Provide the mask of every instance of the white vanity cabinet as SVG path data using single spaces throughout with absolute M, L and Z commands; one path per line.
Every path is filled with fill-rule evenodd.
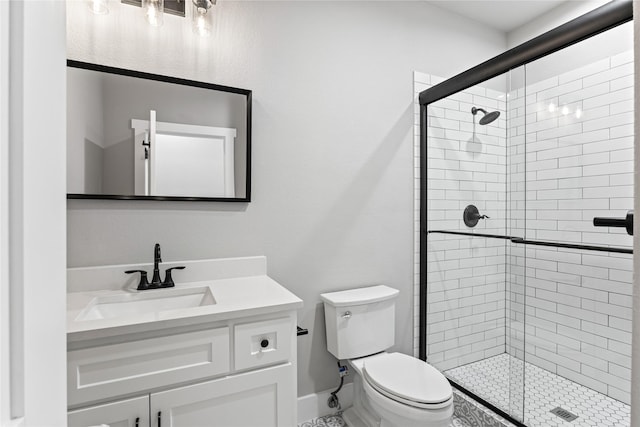
M 260 427 L 295 426 L 297 421 L 296 351 L 296 311 L 288 312 L 242 318 L 205 325 L 195 325 L 190 328 L 169 329 L 166 335 L 147 337 L 139 332 L 114 343 L 113 336 L 107 340 L 95 340 L 84 345 L 76 343 L 68 352 L 68 399 L 70 408 L 68 422 L 70 427 L 83 427 L 103 425 L 114 427 L 174 427 L 215 426 Z

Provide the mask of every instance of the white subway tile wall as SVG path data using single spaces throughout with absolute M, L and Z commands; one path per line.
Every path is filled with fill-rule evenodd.
M 621 229 L 593 227 L 593 216 L 623 217 L 633 204 L 633 54 L 626 52 L 557 76 L 502 93 L 477 86 L 428 106 L 428 230 L 470 231 L 461 220 L 466 205 L 473 204 L 491 219 L 481 220 L 474 232 L 520 236 L 533 239 L 631 248 L 633 239 Z M 630 390 L 632 255 L 517 245 L 503 240 L 431 234 L 426 256 L 428 269 L 427 344 L 428 360 L 443 371 L 505 352 L 628 404 Z M 419 73 L 414 73 L 415 115 L 415 331 L 414 352 L 418 354 L 419 291 L 419 237 L 420 157 L 418 93 L 443 79 Z M 474 106 L 501 111 L 500 118 L 488 126 L 480 126 L 470 110 Z M 513 378 L 514 396 L 523 378 Z
M 466 206 L 473 204 L 488 218 L 480 221 L 473 230 L 477 232 L 504 235 L 506 223 L 506 144 L 505 93 L 477 86 L 432 104 L 428 108 L 428 140 L 427 147 L 428 179 L 428 230 L 472 231 L 463 223 L 463 213 Z M 428 360 L 440 369 L 444 370 L 505 352 L 505 241 L 501 240 L 438 234 L 430 234 L 426 259 L 428 272 L 427 323 L 427 348 Z M 500 117 L 488 126 L 479 125 L 482 111 L 475 116 L 471 112 L 473 106 L 490 111 L 500 111 Z

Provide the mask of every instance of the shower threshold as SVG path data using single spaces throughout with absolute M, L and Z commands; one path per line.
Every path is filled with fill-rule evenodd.
M 573 426 L 578 427 L 617 427 L 630 426 L 630 406 L 530 363 L 525 362 L 524 391 L 525 395 L 524 422 L 529 427 Z M 468 390 L 508 413 L 513 411 L 522 412 L 522 361 L 506 353 L 479 361 L 444 371 L 449 378 Z M 559 407 L 574 414 L 578 417 L 569 423 L 550 411 Z M 510 372 L 517 373 L 518 381 L 510 383 Z

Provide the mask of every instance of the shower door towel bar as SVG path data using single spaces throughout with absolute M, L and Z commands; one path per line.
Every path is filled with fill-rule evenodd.
M 453 231 L 439 230 L 431 230 L 426 233 L 431 234 L 444 234 L 457 235 L 477 237 L 481 237 L 501 239 L 509 240 L 513 238 L 510 236 L 492 234 L 488 234 L 468 232 Z
M 438 234 L 457 235 L 477 237 L 494 238 L 498 239 L 509 240 L 515 244 L 522 244 L 538 246 L 543 246 L 561 248 L 574 249 L 603 252 L 616 253 L 633 254 L 633 249 L 615 247 L 611 247 L 592 245 L 587 245 L 555 242 L 532 240 L 525 239 L 520 237 L 516 237 L 503 235 L 488 234 L 464 232 L 440 230 L 429 230 L 427 234 Z
M 564 243 L 560 243 L 544 241 L 529 240 L 521 238 L 514 237 L 510 239 L 512 243 L 518 244 L 522 244 L 552 247 L 574 249 L 605 252 L 618 253 L 633 254 L 633 249 L 615 247 L 611 247 L 591 245 L 587 245 Z
M 610 227 L 618 227 L 625 228 L 628 235 L 633 235 L 634 211 L 630 209 L 627 213 L 625 218 L 598 217 L 593 218 L 593 226 Z

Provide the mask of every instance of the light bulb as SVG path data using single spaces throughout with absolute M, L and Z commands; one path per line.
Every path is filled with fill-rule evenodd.
M 209 0 L 193 0 L 192 24 L 193 32 L 201 36 L 208 36 L 211 32 L 210 11 L 214 3 Z
M 563 106 L 561 111 L 563 115 L 568 115 L 569 113 L 569 108 L 567 106 Z
M 575 117 L 579 119 L 580 118 L 582 117 L 582 110 L 579 108 L 577 108 L 575 113 Z
M 206 19 L 206 11 L 205 14 L 198 14 L 198 16 L 196 20 L 195 29 L 196 33 L 200 35 L 201 36 L 205 36 L 209 34 L 210 34 L 210 30 L 207 24 Z
M 548 111 L 551 113 L 555 112 L 556 108 L 555 104 L 551 103 L 550 103 L 548 107 Z
M 164 5 L 164 0 L 142 0 L 142 6 L 145 17 L 147 21 L 151 26 L 158 27 L 163 25 Z
M 154 6 L 150 6 L 147 11 L 147 19 L 149 23 L 153 26 L 158 26 L 158 21 L 156 8 Z
M 108 0 L 88 0 L 88 6 L 91 11 L 95 14 L 102 15 L 108 14 L 109 10 L 108 7 Z

